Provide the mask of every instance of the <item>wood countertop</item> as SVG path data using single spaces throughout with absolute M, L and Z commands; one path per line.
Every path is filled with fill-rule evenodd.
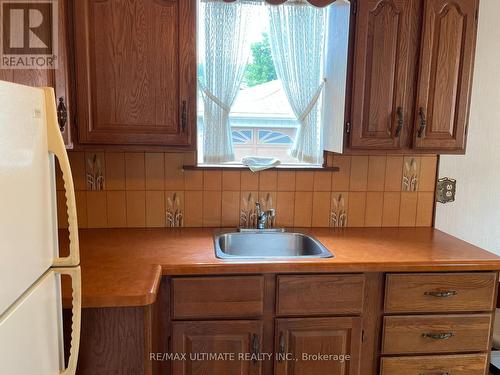
M 334 254 L 334 258 L 321 259 L 266 261 L 226 261 L 215 258 L 213 243 L 213 234 L 225 230 L 209 228 L 193 228 L 171 229 L 160 228 L 156 229 L 90 229 L 80 230 L 83 307 L 144 306 L 155 302 L 161 275 L 245 274 L 266 273 L 375 272 L 408 272 L 500 270 L 500 257 L 432 228 L 348 228 L 344 229 L 318 228 L 299 230 L 313 236 L 320 241 Z M 67 232 L 60 231 L 60 246 L 63 251 L 68 248 Z M 64 280 L 64 302 L 69 301 L 68 280 Z

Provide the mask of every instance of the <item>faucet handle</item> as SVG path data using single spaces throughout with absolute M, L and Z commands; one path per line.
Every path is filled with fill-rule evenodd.
M 258 216 L 262 213 L 261 206 L 260 202 L 256 202 L 255 204 L 256 212 Z
M 276 210 L 273 208 L 272 208 L 268 210 L 268 213 L 269 217 L 274 218 L 276 215 Z

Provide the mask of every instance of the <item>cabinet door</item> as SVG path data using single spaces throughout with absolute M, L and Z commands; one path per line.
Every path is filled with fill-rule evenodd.
M 172 353 L 185 354 L 186 358 L 172 361 L 173 375 L 219 375 L 223 374 L 254 375 L 261 374 L 261 362 L 241 357 L 247 355 L 258 355 L 262 346 L 262 323 L 258 321 L 200 321 L 196 322 L 173 322 L 172 341 Z M 234 357 L 223 357 L 216 359 L 204 359 L 203 356 L 208 354 L 223 355 L 234 355 Z
M 187 124 L 194 124 L 196 85 L 195 1 L 191 0 L 153 0 L 133 1 L 111 0 L 80 0 L 75 2 L 74 12 L 79 143 L 101 144 L 188 146 L 194 134 Z
M 360 318 L 340 317 L 336 318 L 283 319 L 278 319 L 276 325 L 276 335 L 275 350 L 276 354 L 275 375 L 353 375 L 358 374 L 359 368 L 361 337 L 361 323 Z
M 353 84 L 353 94 L 351 148 L 368 149 L 397 149 L 404 145 L 406 136 L 404 125 L 408 120 L 411 113 L 409 106 L 410 82 L 410 62 L 413 57 L 411 53 L 412 31 L 412 19 L 416 0 L 364 0 L 358 2 L 355 44 L 355 62 Z
M 69 76 L 69 61 L 68 50 L 69 46 L 68 13 L 68 5 L 67 0 L 59 0 L 57 3 L 58 8 L 57 13 L 57 38 L 58 46 L 56 58 L 57 58 L 57 69 L 0 69 L 0 80 L 36 87 L 50 87 L 54 88 L 56 98 L 58 102 L 62 102 L 66 110 L 66 121 L 62 127 L 63 123 L 61 123 L 63 139 L 67 147 L 71 148 L 72 144 L 71 123 L 71 110 Z M 51 22 L 43 23 L 43 27 L 48 27 L 53 30 Z
M 416 123 L 414 148 L 419 149 L 427 149 L 439 151 L 460 151 L 465 149 L 466 137 L 466 129 L 468 120 L 477 24 L 476 17 L 478 6 L 478 0 L 433 0 L 425 2 L 424 17 L 422 35 L 422 44 L 416 108 Z

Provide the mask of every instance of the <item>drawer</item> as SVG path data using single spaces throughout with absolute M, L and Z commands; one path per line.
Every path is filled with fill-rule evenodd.
M 489 351 L 490 330 L 492 318 L 492 314 L 465 314 L 463 315 L 435 315 L 401 316 L 384 316 L 384 324 L 382 350 L 384 354 L 441 353 L 460 352 Z
M 488 366 L 487 360 L 488 354 L 474 354 L 472 355 L 453 355 L 431 356 L 405 357 L 386 357 L 381 359 L 381 375 L 399 375 L 403 374 L 407 375 L 438 374 L 463 375 L 484 375 Z
M 211 277 L 177 278 L 172 279 L 172 298 L 173 304 L 172 313 L 174 319 L 209 318 L 239 318 L 258 317 L 262 315 L 263 309 L 264 282 L 262 276 L 242 276 L 240 277 Z
M 474 311 L 492 311 L 494 306 L 497 273 L 448 273 L 430 274 L 420 273 L 418 274 L 387 274 L 386 281 L 385 311 L 391 313 L 416 312 L 451 312 Z
M 336 314 L 359 314 L 363 311 L 364 289 L 365 280 L 364 275 L 282 275 L 277 277 L 277 315 L 281 316 L 292 315 L 306 315 L 311 316 L 315 315 Z

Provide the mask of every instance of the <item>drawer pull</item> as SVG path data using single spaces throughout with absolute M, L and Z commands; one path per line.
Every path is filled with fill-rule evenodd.
M 252 363 L 255 365 L 257 363 L 257 359 L 260 353 L 260 346 L 259 341 L 260 343 L 259 335 L 255 334 L 253 334 L 252 341 Z
M 439 375 L 450 375 L 452 374 L 448 372 L 444 372 Z M 426 375 L 426 373 L 421 373 L 418 375 Z
M 280 332 L 279 341 L 279 352 L 278 361 L 281 362 L 284 360 L 285 354 L 285 338 L 283 332 Z
M 445 298 L 458 295 L 458 292 L 453 290 L 449 291 L 429 291 L 424 293 L 425 295 L 430 296 L 442 298 Z
M 454 334 L 450 332 L 448 333 L 424 333 L 423 332 L 422 337 L 437 340 L 446 340 L 451 338 L 455 335 Z

